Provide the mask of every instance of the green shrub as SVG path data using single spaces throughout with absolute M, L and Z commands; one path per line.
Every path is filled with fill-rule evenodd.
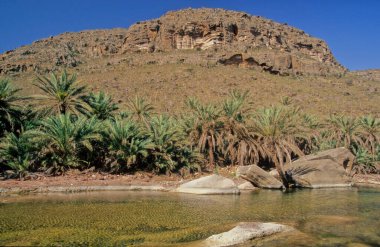
M 62 115 L 50 117 L 40 123 L 41 125 L 39 129 L 31 132 L 35 137 L 37 141 L 41 145 L 40 158 L 49 173 L 55 174 L 59 174 L 70 168 L 83 168 L 87 166 L 88 162 L 82 158 L 84 153 L 93 151 L 93 142 L 101 140 L 101 136 L 100 132 L 101 128 L 101 123 L 95 118 L 87 118 L 82 116 L 78 117 L 71 116 L 68 114 Z
M 0 156 L 3 161 L 10 169 L 14 171 L 17 176 L 21 178 L 28 174 L 31 169 L 36 157 L 36 149 L 31 136 L 29 132 L 24 132 L 17 136 L 13 133 L 8 133 L 5 137 L 0 140 Z
M 364 174 L 371 173 L 376 173 L 377 171 L 376 163 L 380 161 L 377 157 L 372 156 L 366 149 L 362 147 L 358 147 L 358 148 L 353 147 L 353 152 L 355 156 L 355 162 L 354 171 L 357 173 L 366 173 Z
M 119 109 L 116 103 L 114 103 L 111 97 L 107 95 L 103 92 L 100 92 L 96 94 L 90 92 L 90 95 L 83 97 L 84 100 L 87 104 L 82 111 L 86 116 L 90 117 L 94 117 L 100 120 L 105 120 L 114 118 L 115 111 Z
M 107 122 L 104 134 L 104 138 L 108 151 L 107 157 L 108 159 L 108 163 L 112 171 L 116 172 L 121 171 L 125 171 L 132 168 L 137 169 L 149 155 L 149 151 L 153 149 L 154 146 L 148 134 L 136 123 L 129 119 L 117 120 Z
M 150 159 L 148 159 L 148 166 L 153 170 L 157 172 L 172 172 L 183 167 L 193 168 L 193 166 L 199 157 L 195 151 L 191 149 L 191 147 L 185 143 L 185 137 L 181 131 L 177 122 L 167 116 L 160 115 L 151 119 L 149 126 L 149 134 L 154 146 L 150 153 Z

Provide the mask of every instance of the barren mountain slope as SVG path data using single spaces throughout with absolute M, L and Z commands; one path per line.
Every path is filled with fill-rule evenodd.
M 158 19 L 137 23 L 126 29 L 97 30 L 63 34 L 38 41 L 0 55 L 0 76 L 11 78 L 17 86 L 22 87 L 24 94 L 33 94 L 38 91 L 30 84 L 36 75 L 66 68 L 72 72 L 76 72 L 81 80 L 95 90 L 104 90 L 113 95 L 117 101 L 124 104 L 127 97 L 137 94 L 149 97 L 160 111 L 177 112 L 183 111 L 183 101 L 186 96 L 198 96 L 204 101 L 215 101 L 224 97 L 230 89 L 237 88 L 250 91 L 255 106 L 267 105 L 278 101 L 281 96 L 290 96 L 306 110 L 315 113 L 324 115 L 343 112 L 358 115 L 366 113 L 380 114 L 380 83 L 378 71 L 356 72 L 349 72 L 337 62 L 324 41 L 314 38 L 295 28 L 259 17 L 251 16 L 245 13 L 218 9 L 187 9 L 168 13 Z

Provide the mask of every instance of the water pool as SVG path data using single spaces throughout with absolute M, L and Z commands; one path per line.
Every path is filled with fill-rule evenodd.
M 301 190 L 289 193 L 263 190 L 238 195 L 208 196 L 159 192 L 97 192 L 62 194 L 48 194 L 5 196 L 0 196 L 0 245 L 91 246 L 198 246 L 201 240 L 213 234 L 229 230 L 239 222 L 250 221 L 277 222 L 293 226 L 300 232 L 277 236 L 264 240 L 256 240 L 246 245 L 272 246 L 380 246 L 380 190 L 367 188 L 346 188 L 340 189 Z

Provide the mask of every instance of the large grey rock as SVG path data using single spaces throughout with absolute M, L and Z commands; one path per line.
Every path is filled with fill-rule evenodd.
M 318 153 L 305 156 L 301 157 L 295 161 L 293 163 L 316 160 L 327 159 L 331 159 L 342 166 L 348 173 L 351 172 L 352 167 L 355 157 L 347 148 L 341 147 L 339 148 L 331 149 L 319 152 Z
M 247 165 L 243 166 L 238 166 L 236 170 L 236 177 L 241 177 L 241 176 L 246 174 L 251 167 L 255 166 L 257 165 Z
M 239 185 L 238 184 L 238 189 L 241 190 L 247 191 L 251 190 L 255 190 L 258 189 L 258 188 L 254 186 L 251 182 L 248 181 L 243 183 Z
M 351 186 L 351 179 L 346 174 L 346 172 L 342 165 L 336 162 L 332 159 L 327 158 L 323 159 L 300 160 L 286 165 L 285 168 L 286 173 L 291 176 L 295 183 L 297 187 L 314 188 L 337 187 L 344 187 Z
M 261 168 L 255 165 L 251 165 L 245 172 L 241 171 L 240 177 L 250 182 L 255 186 L 260 188 L 273 189 L 279 189 L 283 188 L 283 184 L 277 179 Z
M 232 180 L 216 174 L 204 177 L 185 183 L 181 185 L 173 191 L 178 192 L 186 193 L 201 194 L 239 194 L 240 192 L 236 185 Z
M 231 246 L 243 243 L 256 238 L 260 238 L 282 232 L 287 231 L 293 230 L 293 228 L 291 227 L 275 223 L 269 223 L 251 222 L 249 223 L 241 223 L 237 226 L 229 231 L 211 236 L 204 241 L 204 246 L 214 247 Z

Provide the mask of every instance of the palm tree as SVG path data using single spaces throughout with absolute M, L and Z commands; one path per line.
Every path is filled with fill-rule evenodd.
M 147 162 L 155 167 L 152 168 L 158 172 L 165 172 L 167 173 L 185 167 L 192 169 L 196 167 L 201 160 L 198 153 L 191 148 L 191 144 L 186 141 L 187 136 L 181 130 L 179 123 L 173 118 L 163 115 L 162 115 L 151 118 L 149 132 L 154 147 L 151 151 L 150 159 Z
M 307 142 L 303 143 L 302 149 L 304 153 L 311 153 L 312 151 L 319 150 L 321 147 L 321 140 L 323 143 L 323 135 L 324 133 L 322 131 L 324 127 L 324 125 L 316 116 L 308 114 L 302 114 L 301 117 L 301 121 L 299 127 L 303 129 L 303 132 L 308 133 L 307 138 L 308 136 L 308 138 Z
M 149 126 L 148 122 L 154 110 L 154 108 L 146 99 L 142 97 L 136 96 L 134 100 L 130 99 L 128 105 L 130 117 L 140 123 L 144 123 L 147 127 Z
M 380 145 L 380 119 L 378 119 L 372 116 L 363 116 L 363 117 L 359 119 L 359 134 L 358 134 L 361 138 L 363 142 L 364 147 L 374 156 L 376 155 L 376 145 Z
M 259 160 L 259 151 L 260 147 L 256 141 L 253 135 L 251 135 L 246 127 L 247 125 L 246 121 L 251 111 L 251 104 L 247 101 L 248 97 L 248 92 L 241 93 L 241 92 L 235 90 L 230 92 L 230 96 L 222 103 L 223 113 L 221 120 L 223 123 L 222 137 L 225 143 L 223 152 L 224 154 L 224 158 L 230 160 L 232 164 L 237 163 L 240 165 L 245 165 L 254 163 Z
M 308 138 L 306 134 L 299 126 L 299 118 L 297 109 L 292 109 L 282 106 L 273 106 L 268 108 L 260 109 L 253 119 L 252 131 L 261 147 L 261 156 L 268 159 L 273 162 L 279 174 L 282 181 L 287 188 L 289 186 L 288 179 L 284 172 L 284 161 L 290 163 L 293 155 L 302 156 L 304 155 L 298 144 L 307 140 Z
M 63 172 L 68 168 L 75 167 L 82 168 L 79 166 L 87 162 L 80 157 L 85 153 L 93 151 L 93 142 L 101 140 L 101 133 L 100 135 L 101 126 L 98 120 L 94 118 L 88 119 L 84 117 L 73 117 L 68 114 L 55 116 L 52 116 L 41 122 L 41 128 L 32 132 L 38 143 L 45 143 L 48 145 L 43 145 L 40 153 L 45 164 L 49 167 L 48 171 L 55 174 Z
M 55 73 L 51 73 L 50 78 L 45 76 L 37 77 L 37 81 L 34 85 L 43 91 L 44 95 L 38 95 L 34 97 L 40 101 L 37 106 L 37 108 L 50 113 L 60 114 L 64 114 L 68 113 L 77 114 L 79 113 L 79 109 L 82 109 L 84 104 L 83 98 L 85 91 L 86 86 L 77 86 L 78 83 L 76 74 L 70 75 L 64 70 L 59 76 Z
M 0 82 L 0 137 L 4 136 L 5 131 L 10 131 L 16 124 L 17 120 L 20 116 L 20 110 L 16 103 L 21 100 L 26 99 L 20 97 L 15 94 L 21 89 L 16 89 L 12 88 L 9 80 L 5 79 L 1 79 Z
M 179 131 L 177 127 L 173 122 L 171 118 L 167 116 L 160 115 L 160 116 L 152 118 L 149 124 L 150 136 L 152 141 L 154 145 L 154 148 L 152 152 L 153 156 L 153 160 L 152 162 L 157 170 L 158 171 L 172 171 L 176 168 L 177 164 L 173 157 L 174 153 L 176 152 L 177 144 L 180 140 Z
M 352 149 L 353 153 L 355 156 L 355 167 L 350 167 L 350 169 L 353 169 L 355 173 L 366 173 L 364 174 L 370 173 L 374 173 L 378 172 L 378 169 L 376 165 L 380 160 L 378 157 L 372 155 L 372 154 L 368 153 L 368 150 L 360 146 L 358 147 L 353 147 Z
M 35 158 L 35 145 L 33 145 L 32 138 L 28 132 L 25 132 L 18 135 L 16 135 L 13 133 L 8 133 L 5 137 L 0 140 L 0 155 L 6 165 L 14 171 L 18 175 L 20 179 L 26 175 L 30 169 L 33 162 Z
M 360 144 L 361 140 L 359 134 L 359 122 L 357 118 L 353 117 L 349 117 L 341 115 L 332 115 L 327 121 L 327 126 L 329 135 L 329 139 L 336 141 L 336 147 L 343 146 L 347 148 L 350 149 L 352 144 Z
M 217 107 L 211 104 L 206 105 L 202 105 L 197 99 L 193 98 L 189 98 L 186 103 L 194 115 L 193 118 L 193 125 L 190 130 L 185 130 L 185 132 L 188 132 L 192 143 L 198 146 L 199 151 L 202 153 L 208 153 L 209 167 L 213 170 L 215 167 L 215 159 L 218 154 L 219 149 L 221 149 L 223 145 L 222 135 L 223 123 L 220 119 L 221 114 L 221 110 Z
M 129 119 L 123 120 L 117 119 L 113 121 L 108 121 L 104 135 L 104 140 L 107 145 L 108 149 L 108 155 L 111 163 L 111 167 L 114 171 L 118 171 L 121 169 L 130 169 L 134 165 L 141 164 L 143 160 L 148 156 L 149 152 L 153 147 L 153 145 L 147 133 L 143 133 L 145 132 L 139 126 Z
M 236 121 L 240 122 L 244 122 L 246 118 L 250 114 L 251 110 L 251 103 L 247 101 L 249 95 L 248 91 L 243 92 L 243 93 L 237 90 L 234 90 L 229 93 L 229 97 L 224 101 L 222 105 L 223 111 L 226 117 L 234 119 Z
M 96 94 L 92 93 L 91 92 L 89 96 L 85 96 L 83 100 L 87 103 L 87 107 L 86 105 L 83 113 L 87 116 L 90 117 L 96 117 L 97 119 L 104 120 L 109 119 L 114 117 L 114 112 L 119 109 L 118 108 L 117 104 L 113 102 L 112 98 L 101 91 L 102 92 L 100 92 Z

